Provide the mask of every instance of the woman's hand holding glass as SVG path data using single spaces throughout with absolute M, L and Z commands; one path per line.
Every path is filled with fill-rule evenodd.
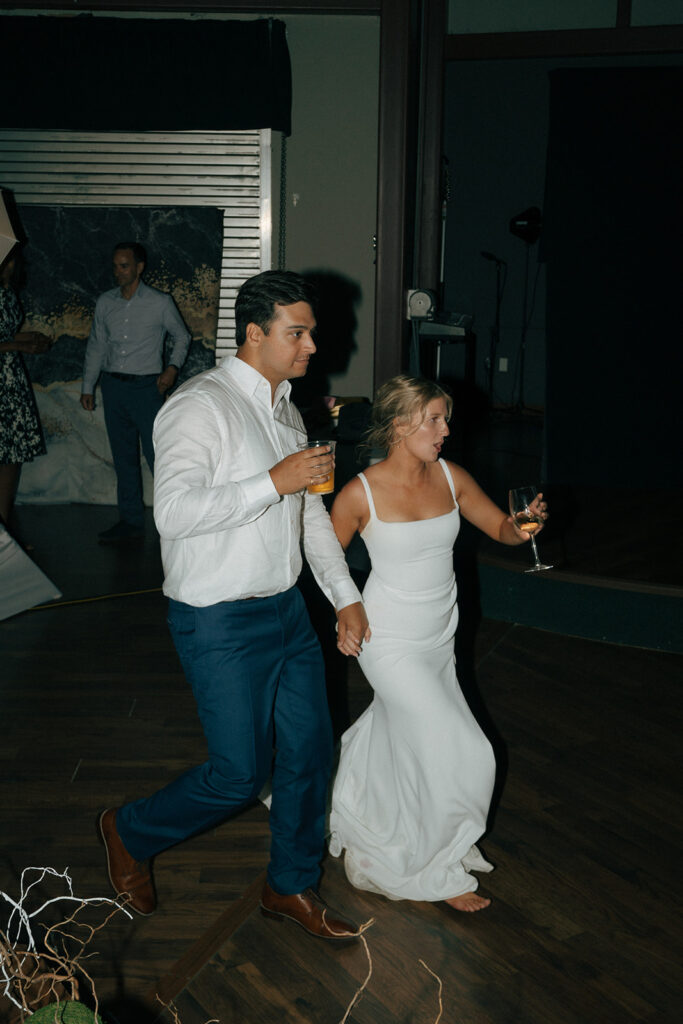
M 526 572 L 534 572 L 552 568 L 552 565 L 541 563 L 536 546 L 535 536 L 543 527 L 548 517 L 547 504 L 543 499 L 543 493 L 538 491 L 534 485 L 527 486 L 509 490 L 509 506 L 514 528 L 521 535 L 530 539 L 533 551 L 534 565 Z

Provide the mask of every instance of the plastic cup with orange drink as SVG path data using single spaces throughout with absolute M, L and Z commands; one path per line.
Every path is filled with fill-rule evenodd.
M 331 470 L 324 478 L 318 479 L 316 477 L 316 482 L 308 485 L 307 492 L 311 494 L 328 494 L 334 492 L 334 464 Z M 299 450 L 305 450 L 329 447 L 329 455 L 334 458 L 336 443 L 334 440 L 313 440 L 298 445 Z

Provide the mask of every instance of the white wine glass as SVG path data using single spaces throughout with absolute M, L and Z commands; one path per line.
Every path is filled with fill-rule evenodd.
M 509 503 L 510 513 L 518 529 L 529 534 L 533 552 L 534 560 L 533 566 L 524 572 L 535 572 L 550 569 L 554 566 L 540 562 L 535 539 L 535 535 L 543 521 L 540 515 L 533 507 L 539 492 L 533 484 L 509 490 Z

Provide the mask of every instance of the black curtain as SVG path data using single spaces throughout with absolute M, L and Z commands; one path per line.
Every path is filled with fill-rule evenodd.
M 681 251 L 683 232 L 681 134 L 683 67 L 591 70 L 560 70 L 552 72 L 546 194 L 542 246 L 547 265 L 546 477 L 550 483 L 626 487 L 671 487 L 681 483 L 679 408 L 683 365 L 681 358 Z
M 235 21 L 148 20 L 101 18 L 84 15 L 76 17 L 2 17 L 3 79 L 9 88 L 0 119 L 3 129 L 45 129 L 134 131 L 225 130 L 272 128 L 289 134 L 291 129 L 291 71 L 284 23 L 274 19 Z

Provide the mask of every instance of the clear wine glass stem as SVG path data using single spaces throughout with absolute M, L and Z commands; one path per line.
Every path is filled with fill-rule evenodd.
M 530 537 L 535 563 L 535 568 L 541 568 L 541 564 L 537 549 L 534 533 L 530 533 Z

